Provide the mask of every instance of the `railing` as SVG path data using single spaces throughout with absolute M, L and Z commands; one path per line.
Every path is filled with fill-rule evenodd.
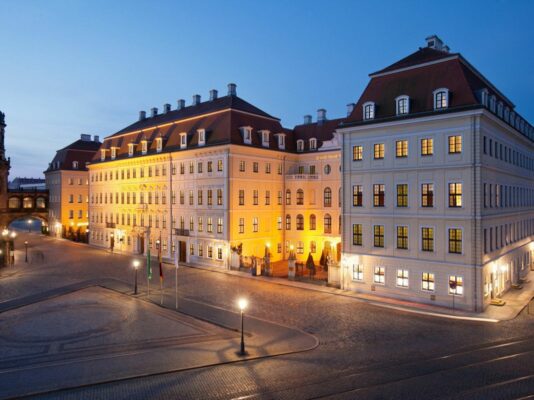
M 317 180 L 320 178 L 319 174 L 287 174 L 286 177 L 289 180 Z
M 106 228 L 114 228 L 116 227 L 116 223 L 108 222 L 106 222 Z
M 175 235 L 180 236 L 189 236 L 190 234 L 189 230 L 185 229 L 176 228 L 175 231 Z

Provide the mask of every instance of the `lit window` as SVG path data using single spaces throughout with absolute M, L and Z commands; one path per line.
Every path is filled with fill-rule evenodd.
M 217 162 L 217 170 L 218 172 L 222 172 L 223 170 L 223 160 L 219 159 Z
M 286 215 L 285 226 L 286 224 L 285 229 L 287 230 L 291 230 L 291 217 L 288 213 L 288 215 Z
M 259 171 L 259 163 L 257 162 L 253 162 L 253 171 L 254 173 L 258 173 Z
M 383 248 L 384 246 L 384 226 L 382 225 L 374 225 L 373 227 L 374 241 L 374 247 Z
M 304 243 L 302 241 L 298 241 L 297 244 L 297 254 L 303 254 L 304 252 Z
M 362 224 L 353 224 L 353 245 L 361 246 L 362 244 Z
M 457 276 L 453 275 L 454 276 L 449 276 L 449 294 L 456 295 L 463 295 L 463 279 L 461 276 Z
M 454 154 L 463 152 L 462 151 L 462 137 L 460 136 L 449 136 L 448 139 L 449 154 Z
M 198 137 L 198 144 L 199 146 L 203 146 L 205 145 L 206 133 L 204 129 L 199 129 L 198 131 L 197 129 Z
M 397 226 L 397 249 L 408 249 L 408 226 Z
M 299 230 L 304 230 L 304 219 L 303 215 L 299 214 L 298 214 L 296 218 L 296 229 Z
M 217 233 L 222 234 L 223 232 L 223 218 L 218 218 L 217 223 Z
M 449 207 L 453 208 L 458 207 L 462 207 L 462 183 L 449 183 Z
M 240 189 L 239 192 L 239 205 L 242 206 L 245 204 L 245 194 L 244 190 Z
M 433 139 L 431 138 L 425 138 L 421 139 L 421 155 L 424 156 L 432 156 L 433 154 Z
M 158 153 L 162 151 L 162 139 L 163 138 L 159 137 L 157 138 L 156 139 L 156 150 Z
M 422 230 L 422 251 L 434 252 L 434 229 L 429 227 L 423 227 Z
M 332 219 L 330 215 L 331 214 L 325 214 L 324 219 L 324 231 L 325 235 L 327 232 L 328 234 L 332 232 Z
M 384 207 L 385 203 L 385 185 L 383 184 L 374 184 L 373 187 L 373 206 L 376 207 Z
M 364 120 L 369 120 L 374 119 L 375 115 L 375 104 L 372 102 L 367 102 L 363 104 L 363 112 Z
M 141 140 L 142 154 L 146 154 L 147 152 L 147 147 L 148 149 L 147 142 L 148 141 L 144 140 L 142 142 Z
M 291 205 L 291 192 L 288 188 L 286 191 L 286 205 Z
M 408 141 L 406 140 L 398 140 L 400 141 L 396 141 L 396 157 L 399 158 L 404 158 L 408 156 Z
M 302 189 L 298 189 L 297 191 L 296 204 L 299 205 L 303 205 L 304 203 L 304 191 Z
M 113 161 L 116 157 L 116 149 L 115 147 L 111 147 L 111 158 Z
M 311 214 L 309 218 L 309 229 L 312 230 L 316 230 L 316 216 L 313 214 Z
M 434 109 L 437 110 L 445 109 L 448 107 L 449 101 L 449 94 L 448 89 L 441 88 L 434 91 Z
M 359 161 L 363 160 L 363 146 L 359 145 L 357 146 L 353 146 L 353 161 Z
M 422 184 L 421 187 L 421 206 L 424 207 L 433 207 L 433 203 L 434 185 L 432 184 Z
M 184 149 L 185 148 L 187 147 L 187 134 L 185 133 L 180 133 L 180 148 Z
M 324 189 L 324 207 L 331 207 L 332 205 L 332 190 L 328 187 Z
M 427 291 L 434 291 L 435 289 L 435 277 L 433 273 L 426 272 L 422 272 L 422 290 Z
M 245 232 L 245 222 L 244 218 L 239 218 L 239 233 L 242 234 Z
M 397 207 L 407 207 L 408 205 L 408 184 L 398 184 L 397 187 Z
M 101 149 L 101 161 L 104 161 L 105 159 L 105 151 L 106 151 L 105 149 Z
M 409 112 L 409 97 L 407 96 L 399 96 L 396 100 L 396 114 L 399 115 L 408 114 Z
M 315 254 L 317 250 L 317 246 L 315 241 L 310 241 L 310 253 Z
M 409 271 L 406 269 L 397 269 L 397 274 L 396 285 L 399 287 L 407 288 L 409 285 Z
M 384 158 L 384 144 L 382 143 L 380 144 L 374 144 L 374 158 L 375 160 Z
M 129 143 L 128 146 L 128 154 L 130 157 L 133 156 L 134 152 L 134 145 L 133 143 Z
M 363 265 L 359 264 L 355 264 L 354 266 L 353 264 L 353 280 L 359 281 L 363 281 L 364 275 Z
M 385 267 L 375 267 L 374 270 L 374 283 L 383 284 L 385 283 Z
M 208 233 L 212 233 L 213 231 L 213 221 L 211 217 L 208 217 L 207 220 L 207 231 Z
M 449 234 L 449 253 L 456 254 L 461 254 L 462 252 L 462 230 L 457 228 L 451 228 L 448 230 Z
M 362 185 L 354 185 L 353 188 L 353 206 L 355 207 L 359 207 L 363 206 L 363 194 Z

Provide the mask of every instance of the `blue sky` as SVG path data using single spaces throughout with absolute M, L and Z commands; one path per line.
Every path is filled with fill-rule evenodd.
M 425 36 L 436 33 L 456 52 L 460 52 L 508 97 L 527 120 L 534 122 L 534 45 L 534 1 L 240 1 L 73 1 L 35 1 L 1 0 L 0 6 L 0 110 L 6 113 L 7 130 L 6 145 L 12 164 L 11 176 L 40 176 L 57 150 L 77 139 L 82 132 L 104 137 L 135 121 L 139 112 L 169 102 L 175 108 L 177 99 L 182 98 L 189 104 L 193 94 L 201 94 L 204 100 L 212 87 L 225 95 L 227 82 L 236 82 L 239 96 L 278 117 L 289 127 L 301 122 L 304 114 L 316 115 L 317 108 L 325 107 L 330 118 L 345 116 L 346 104 L 357 100 L 368 81 L 368 74 L 392 63 L 423 46 Z

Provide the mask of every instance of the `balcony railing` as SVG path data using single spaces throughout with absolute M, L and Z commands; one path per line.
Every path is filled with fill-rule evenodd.
M 286 177 L 289 180 L 317 180 L 320 178 L 319 174 L 287 174 Z
M 190 234 L 189 230 L 185 229 L 176 228 L 175 231 L 175 235 L 180 236 L 189 236 Z
M 106 222 L 106 228 L 115 228 L 116 226 L 116 224 L 111 222 Z

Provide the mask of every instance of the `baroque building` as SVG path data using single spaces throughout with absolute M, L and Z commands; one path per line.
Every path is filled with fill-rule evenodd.
M 370 75 L 370 81 L 352 112 L 337 131 L 343 136 L 343 271 L 342 288 L 347 289 L 471 310 L 481 311 L 511 286 L 519 283 L 534 265 L 534 128 L 517 114 L 511 101 L 506 97 L 459 53 L 451 53 L 437 36 L 427 37 L 427 46 L 388 67 Z
M 325 111 L 319 110 L 316 124 L 307 115 L 305 123 L 292 130 L 283 127 L 279 120 L 237 96 L 235 84 L 229 84 L 227 96 L 219 97 L 216 90 L 211 90 L 209 100 L 202 102 L 199 95 L 194 95 L 192 105 L 185 106 L 185 100 L 179 100 L 176 110 L 166 103 L 161 114 L 153 107 L 150 116 L 141 111 L 138 121 L 106 138 L 89 166 L 90 184 L 90 244 L 134 254 L 155 253 L 160 245 L 163 256 L 171 259 L 178 249 L 182 262 L 230 267 L 230 249 L 240 247 L 245 258 L 253 256 L 263 257 L 266 251 L 270 252 L 272 261 L 287 259 L 292 249 L 302 262 L 310 253 L 318 260 L 323 251 L 339 257 L 340 229 L 340 146 L 334 131 L 340 120 L 327 121 Z

